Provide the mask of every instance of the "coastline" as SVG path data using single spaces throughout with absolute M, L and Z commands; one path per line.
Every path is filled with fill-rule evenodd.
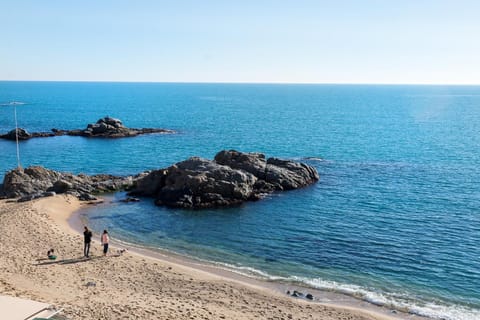
M 102 319 L 117 319 L 123 316 L 130 317 L 133 310 L 137 318 L 160 319 L 176 318 L 187 319 L 255 319 L 259 318 L 328 319 L 426 319 L 409 314 L 393 313 L 387 309 L 340 294 L 315 290 L 316 301 L 312 302 L 287 296 L 284 285 L 255 279 L 167 252 L 145 249 L 112 242 L 112 253 L 118 248 L 128 247 L 126 254 L 102 258 L 97 240 L 92 245 L 93 259 L 87 260 L 82 258 L 83 241 L 78 213 L 84 205 L 74 198 L 58 195 L 28 203 L 10 203 L 4 200 L 0 201 L 0 214 L 3 224 L 0 239 L 3 244 L 1 255 L 8 257 L 3 263 L 6 271 L 0 274 L 0 288 L 3 294 L 25 297 L 56 304 L 66 309 L 64 314 L 71 319 L 81 319 L 87 317 Z M 67 261 L 64 263 L 43 264 L 44 251 L 48 250 L 48 244 L 55 245 L 59 256 L 58 262 Z M 18 243 L 24 256 L 14 254 Z M 93 288 L 85 287 L 88 282 L 96 283 Z M 304 290 L 292 286 L 290 290 Z M 24 231 L 18 221 L 26 228 Z
M 140 256 L 158 260 L 169 263 L 182 268 L 185 268 L 187 272 L 200 272 L 204 274 L 217 276 L 226 281 L 232 281 L 240 285 L 250 287 L 254 289 L 264 291 L 270 294 L 300 302 L 315 303 L 336 308 L 343 308 L 354 311 L 370 313 L 375 316 L 386 317 L 381 319 L 387 320 L 392 319 L 428 320 L 430 318 L 390 308 L 357 298 L 348 294 L 312 288 L 297 284 L 281 282 L 260 278 L 242 273 L 222 265 L 215 264 L 209 261 L 201 260 L 183 255 L 160 248 L 145 247 L 131 243 L 119 241 L 114 238 L 110 240 L 114 248 L 119 249 L 125 249 L 132 253 Z M 82 218 L 82 208 L 78 208 L 68 216 L 64 216 L 60 222 L 68 227 L 70 231 L 82 236 L 83 228 L 85 224 Z M 293 292 L 294 290 L 305 294 L 309 293 L 313 295 L 314 299 L 310 301 L 303 297 L 296 298 L 287 295 L 287 291 Z M 108 199 L 102 198 L 96 203 L 91 204 L 103 203 Z M 94 238 L 99 239 L 101 234 L 96 234 Z M 87 208 L 88 204 L 83 207 Z

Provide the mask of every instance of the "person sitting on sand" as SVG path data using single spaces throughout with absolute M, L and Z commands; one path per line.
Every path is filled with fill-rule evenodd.
M 48 259 L 53 260 L 54 260 L 58 257 L 54 254 L 54 249 L 49 249 L 47 253 Z
M 104 256 L 106 256 L 108 251 L 109 242 L 109 238 L 107 230 L 104 230 L 104 231 L 101 237 L 101 242 L 104 248 L 103 249 Z

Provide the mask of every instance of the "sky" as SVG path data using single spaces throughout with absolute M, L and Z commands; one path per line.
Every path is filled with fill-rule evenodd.
M 333 0 L 329 1 L 287 0 L 196 1 L 128 0 L 88 0 L 76 1 L 54 0 L 0 0 L 0 80 L 100 81 L 153 82 L 229 82 L 280 83 L 369 83 L 402 84 L 480 84 L 480 1 L 455 0 Z

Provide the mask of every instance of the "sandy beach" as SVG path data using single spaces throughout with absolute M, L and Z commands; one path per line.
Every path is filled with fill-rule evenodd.
M 0 201 L 0 294 L 31 299 L 51 303 L 64 309 L 62 314 L 69 319 L 327 319 L 364 319 L 400 319 L 400 314 L 390 316 L 374 310 L 325 304 L 292 298 L 281 292 L 250 282 L 243 282 L 207 270 L 197 269 L 157 257 L 132 251 L 119 255 L 113 246 L 110 257 L 102 257 L 102 250 L 97 234 L 91 248 L 92 259 L 83 259 L 83 237 L 68 224 L 69 217 L 84 205 L 73 197 L 57 196 L 24 203 Z M 45 258 L 48 248 L 55 248 L 58 258 L 53 262 Z

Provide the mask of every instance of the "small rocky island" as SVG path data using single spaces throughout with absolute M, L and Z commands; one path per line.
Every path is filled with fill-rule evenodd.
M 74 195 L 83 200 L 93 200 L 96 194 L 121 190 L 128 190 L 130 195 L 134 196 L 153 197 L 156 205 L 178 208 L 198 209 L 230 206 L 240 204 L 246 201 L 256 201 L 273 192 L 290 190 L 300 188 L 315 183 L 319 178 L 317 170 L 310 166 L 302 163 L 274 158 L 266 159 L 264 154 L 258 153 L 244 153 L 233 150 L 219 152 L 212 161 L 195 156 L 166 168 L 142 173 L 135 176 L 123 177 L 108 175 L 76 175 L 58 172 L 40 167 L 33 167 L 9 171 L 5 176 L 1 193 L 5 198 L 19 198 L 19 201 L 26 201 L 45 196 L 50 196 L 60 192 Z
M 27 140 L 31 138 L 60 136 L 65 135 L 76 136 L 91 137 L 112 138 L 131 137 L 143 134 L 160 133 L 174 133 L 174 130 L 155 128 L 142 128 L 138 129 L 125 127 L 121 120 L 107 116 L 100 119 L 95 123 L 88 124 L 85 129 L 64 130 L 58 129 L 52 129 L 51 132 L 36 132 L 30 133 L 26 130 L 22 128 L 18 128 L 18 140 Z M 16 140 L 16 135 L 15 128 L 7 133 L 0 136 L 0 138 L 11 140 Z
M 245 153 L 232 150 L 219 152 L 212 161 L 197 157 L 193 157 L 175 164 L 168 168 L 152 171 L 136 180 L 135 184 L 130 194 L 133 195 L 154 197 L 157 205 L 180 208 L 206 208 L 236 205 L 248 201 L 253 201 L 261 199 L 267 194 L 277 191 L 290 190 L 300 188 L 316 182 L 319 178 L 317 170 L 311 166 L 301 163 L 273 158 L 266 159 L 264 154 L 258 153 Z

